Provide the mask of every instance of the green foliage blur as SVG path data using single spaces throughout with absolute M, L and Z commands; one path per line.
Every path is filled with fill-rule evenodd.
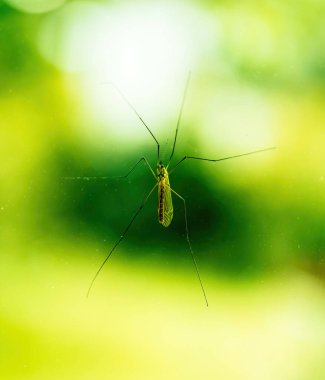
M 1 294 L 0 325 L 0 377 L 6 379 L 241 379 L 325 379 L 324 351 L 325 189 L 325 31 L 323 24 L 325 5 L 322 1 L 242 1 L 162 2 L 138 1 L 130 2 L 49 0 L 44 2 L 7 0 L 0 3 L 0 272 Z M 96 281 L 89 299 L 85 297 L 90 280 L 156 181 L 142 163 L 127 179 L 113 178 L 126 174 L 140 157 L 146 156 L 155 171 L 157 160 L 155 142 L 128 105 L 107 82 L 117 80 L 161 144 L 164 162 L 168 162 L 187 71 L 193 71 L 171 168 L 185 155 L 217 159 L 275 146 L 274 150 L 215 163 L 185 160 L 170 177 L 172 188 L 186 199 L 190 238 L 210 304 L 206 311 L 187 244 L 183 203 L 174 196 L 174 220 L 166 230 L 157 221 L 157 195 L 153 194 Z M 165 17 L 176 30 L 164 29 Z M 160 96 L 147 94 L 157 86 Z M 105 39 L 107 34 L 114 42 L 114 50 Z M 78 177 L 99 177 L 89 181 Z M 161 55 L 166 61 L 154 60 Z

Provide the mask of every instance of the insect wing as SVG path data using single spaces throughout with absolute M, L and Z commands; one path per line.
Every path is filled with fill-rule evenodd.
M 173 218 L 173 208 L 171 190 L 169 184 L 165 184 L 167 185 L 164 188 L 164 195 L 163 199 L 164 205 L 163 217 L 163 221 L 162 223 L 164 227 L 168 227 L 170 225 Z

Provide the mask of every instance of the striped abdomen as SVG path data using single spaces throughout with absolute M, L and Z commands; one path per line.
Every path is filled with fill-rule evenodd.
M 173 216 L 173 207 L 172 202 L 171 191 L 168 178 L 168 174 L 165 174 L 165 177 L 161 178 L 158 183 L 158 219 L 159 223 L 163 225 L 164 227 L 168 227 L 170 224 L 172 220 Z
M 163 224 L 163 220 L 164 204 L 163 197 L 164 199 L 165 187 L 162 185 L 160 185 L 159 195 L 158 202 L 158 219 L 159 223 Z

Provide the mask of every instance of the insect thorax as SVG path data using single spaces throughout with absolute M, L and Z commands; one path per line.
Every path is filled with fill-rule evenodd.
M 162 161 L 159 161 L 157 164 L 157 173 L 158 181 L 160 182 L 165 180 L 166 178 L 168 181 L 168 174 L 167 170 L 163 164 Z

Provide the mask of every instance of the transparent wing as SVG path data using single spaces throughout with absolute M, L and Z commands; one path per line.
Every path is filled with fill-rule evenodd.
M 164 194 L 164 205 L 163 220 L 162 224 L 164 227 L 168 227 L 170 225 L 173 218 L 173 207 L 172 200 L 171 189 L 168 182 L 168 184 L 166 184 Z

